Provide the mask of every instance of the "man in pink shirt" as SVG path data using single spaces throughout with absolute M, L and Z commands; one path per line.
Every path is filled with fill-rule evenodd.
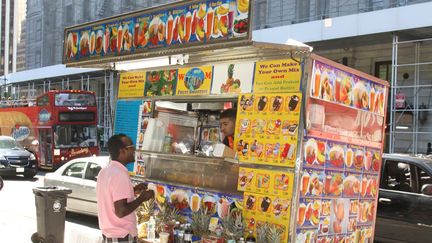
M 99 226 L 103 235 L 103 242 L 108 243 L 132 242 L 137 243 L 137 223 L 135 210 L 141 203 L 154 197 L 154 192 L 148 189 L 143 182 L 134 188 L 125 164 L 134 161 L 135 148 L 130 138 L 122 133 L 111 137 L 108 142 L 108 148 L 111 159 L 111 161 L 107 167 L 102 169 L 99 173 L 97 179 L 96 191 L 97 195 Z M 135 193 L 141 194 L 135 198 Z

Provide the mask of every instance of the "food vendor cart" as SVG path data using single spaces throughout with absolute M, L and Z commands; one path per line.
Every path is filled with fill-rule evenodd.
M 65 29 L 64 61 L 67 66 L 118 67 L 125 61 L 149 59 L 163 64 L 157 67 L 149 67 L 144 63 L 137 71 L 120 73 L 116 108 L 115 133 L 124 132 L 134 139 L 137 150 L 132 179 L 150 182 L 156 193 L 157 206 L 167 203 L 189 217 L 204 208 L 217 218 L 226 218 L 234 208 L 242 211 L 245 232 L 252 230 L 260 239 L 263 225 L 273 225 L 273 229 L 280 229 L 282 242 L 372 242 L 375 221 L 379 176 L 383 146 L 388 86 L 387 82 L 311 53 L 311 48 L 304 45 L 288 45 L 254 42 L 251 37 L 250 0 L 197 0 L 179 2 L 135 12 Z M 234 145 L 235 158 L 229 155 L 230 150 L 220 146 L 221 136 L 218 123 L 219 111 L 231 106 L 237 109 Z

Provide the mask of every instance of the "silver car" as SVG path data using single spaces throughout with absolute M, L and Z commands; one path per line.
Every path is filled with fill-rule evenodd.
M 72 189 L 72 193 L 68 195 L 67 202 L 67 211 L 97 216 L 96 184 L 96 179 L 98 174 L 101 169 L 107 166 L 110 160 L 108 156 L 92 156 L 90 157 L 86 157 L 74 159 L 68 162 L 56 170 L 55 172 L 46 174 L 44 180 L 44 186 L 63 186 Z

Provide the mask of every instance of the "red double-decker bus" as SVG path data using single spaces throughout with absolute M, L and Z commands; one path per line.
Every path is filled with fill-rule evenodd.
M 99 154 L 99 147 L 97 129 L 97 109 L 95 92 L 76 90 L 64 90 L 60 91 L 54 90 L 43 94 L 37 97 L 35 101 L 29 101 L 24 98 L 16 101 L 8 100 L 2 100 L 0 104 L 0 135 L 5 135 L 12 136 L 25 147 L 37 156 L 39 168 L 54 169 L 71 159 L 84 156 L 95 155 Z

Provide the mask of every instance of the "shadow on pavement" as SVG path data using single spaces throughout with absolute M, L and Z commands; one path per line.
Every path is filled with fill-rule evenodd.
M 99 229 L 98 222 L 98 218 L 94 216 L 92 216 L 80 214 L 69 212 L 67 212 L 66 215 L 66 221 L 69 222 L 82 225 L 85 226 L 96 229 Z
M 38 181 L 38 180 L 37 176 L 33 178 L 25 178 L 22 176 L 2 176 L 2 178 L 6 181 L 28 181 L 33 182 Z

